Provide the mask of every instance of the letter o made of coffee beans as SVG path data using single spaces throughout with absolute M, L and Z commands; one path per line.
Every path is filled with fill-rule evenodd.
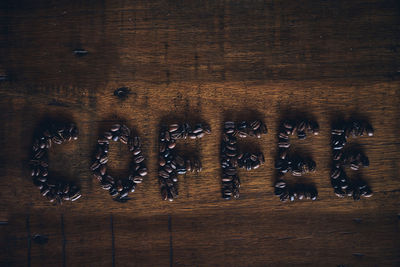
M 136 185 L 142 183 L 143 179 L 148 173 L 145 163 L 145 159 L 142 153 L 141 146 L 141 142 L 139 136 L 131 136 L 131 131 L 125 124 L 115 124 L 111 126 L 110 130 L 105 132 L 98 140 L 97 148 L 95 154 L 95 158 L 91 167 L 94 177 L 100 182 L 102 189 L 107 190 L 115 201 L 123 203 L 129 200 L 128 194 L 135 191 Z M 116 180 L 115 178 L 108 174 L 107 169 L 109 146 L 111 141 L 120 142 L 127 145 L 129 150 L 133 157 L 133 159 L 130 165 L 130 170 L 128 176 L 125 178 Z

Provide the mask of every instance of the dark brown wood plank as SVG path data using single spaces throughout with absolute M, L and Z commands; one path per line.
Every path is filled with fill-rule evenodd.
M 304 2 L 294 1 L 84 1 L 45 1 L 7 0 L 0 3 L 0 145 L 0 222 L 0 265 L 11 266 L 298 266 L 344 265 L 349 266 L 396 266 L 400 264 L 399 235 L 400 163 L 400 104 L 399 56 L 400 4 L 394 0 L 373 0 Z M 92 177 L 89 168 L 98 135 L 114 121 L 123 120 L 141 136 L 149 175 L 125 204 L 114 202 Z M 306 177 L 317 185 L 319 199 L 315 202 L 280 203 L 273 194 L 274 164 L 279 121 L 288 113 L 306 112 L 320 123 L 321 134 L 302 142 L 294 141 L 294 148 L 310 153 L 317 164 L 317 171 Z M 375 137 L 352 139 L 352 143 L 359 143 L 370 159 L 371 166 L 361 172 L 374 191 L 374 197 L 356 202 L 334 196 L 329 179 L 331 121 L 338 116 L 363 115 L 375 127 Z M 46 116 L 69 118 L 77 123 L 80 130 L 80 140 L 52 148 L 50 155 L 50 174 L 75 181 L 82 187 L 82 199 L 56 207 L 46 201 L 30 181 L 27 164 L 33 131 Z M 157 179 L 158 128 L 162 121 L 175 119 L 208 122 L 214 132 L 202 140 L 179 142 L 178 149 L 198 153 L 203 163 L 202 173 L 184 175 L 179 181 L 180 197 L 172 203 L 161 202 Z M 223 121 L 252 116 L 265 120 L 270 132 L 260 139 L 246 140 L 242 144 L 258 148 L 265 154 L 266 164 L 251 172 L 241 171 L 241 199 L 234 201 L 223 201 L 220 194 L 219 148 Z M 110 171 L 118 177 L 125 175 L 129 159 L 124 146 L 112 144 L 110 154 Z M 114 90 L 126 86 L 130 91 L 126 99 L 119 99 L 113 95 Z M 35 233 L 49 236 L 48 243 L 41 245 L 32 242 Z M 84 56 L 74 55 L 76 48 L 88 51 Z
M 57 265 L 63 262 L 63 240 L 61 224 L 61 216 L 35 213 L 30 216 L 31 249 L 31 266 L 51 266 Z

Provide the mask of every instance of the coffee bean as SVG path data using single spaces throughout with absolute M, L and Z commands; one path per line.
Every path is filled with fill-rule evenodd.
M 166 179 L 169 178 L 169 173 L 163 170 L 160 170 L 159 172 L 159 176 Z
M 262 124 L 262 122 L 258 120 L 256 120 L 250 123 L 250 127 L 254 130 L 255 130 L 259 129 Z
M 108 161 L 108 156 L 106 155 L 104 155 L 99 159 L 99 163 L 102 164 L 106 164 Z
M 309 122 L 309 129 L 314 135 L 318 135 L 319 133 L 319 126 L 317 122 L 313 121 L 309 121 L 308 124 Z
M 168 144 L 168 148 L 171 149 L 175 148 L 176 144 L 176 142 L 169 142 Z
M 169 132 L 171 133 L 177 131 L 179 129 L 179 125 L 177 124 L 173 124 L 169 125 Z
M 166 163 L 166 161 L 164 157 L 159 157 L 159 164 L 160 166 L 164 166 Z
M 111 132 L 115 132 L 120 130 L 121 126 L 120 124 L 116 124 L 112 125 L 110 130 Z
M 106 173 L 106 165 L 101 165 L 100 168 L 100 173 L 103 177 Z
M 138 174 L 142 177 L 146 176 L 148 173 L 148 172 L 147 168 L 143 167 L 144 168 L 140 168 L 138 171 Z
M 306 122 L 303 120 L 302 120 L 298 122 L 297 125 L 297 131 L 300 132 L 304 132 L 306 129 Z
M 197 135 L 194 133 L 188 133 L 188 137 L 191 139 L 196 139 Z
M 192 167 L 191 161 L 190 160 L 186 160 L 185 165 L 187 171 L 191 172 L 193 168 Z
M 109 191 L 109 194 L 113 197 L 117 196 L 119 194 L 116 188 L 112 187 Z
M 108 140 L 111 140 L 113 135 L 112 134 L 111 132 L 105 132 L 104 134 L 104 138 Z
M 306 133 L 303 131 L 299 131 L 298 130 L 297 135 L 300 140 L 302 140 L 306 139 Z
M 365 129 L 366 132 L 369 137 L 370 135 L 370 137 L 374 135 L 374 131 L 371 125 L 367 124 L 366 128 Z
M 109 144 L 109 140 L 105 138 L 101 138 L 103 139 L 98 139 L 98 144 Z
M 288 142 L 278 142 L 278 147 L 281 148 L 289 148 L 290 147 L 290 143 Z
M 142 162 L 143 162 L 144 158 L 143 156 L 139 154 L 140 155 L 135 156 L 134 160 L 136 164 L 138 164 Z
M 283 180 L 279 180 L 275 183 L 275 187 L 278 188 L 285 188 L 287 185 L 285 181 Z
M 121 138 L 120 139 L 121 143 L 126 144 L 127 144 L 128 140 L 128 137 L 124 135 L 123 135 L 119 137 Z
M 119 135 L 113 135 L 112 140 L 114 141 L 118 141 L 119 139 Z

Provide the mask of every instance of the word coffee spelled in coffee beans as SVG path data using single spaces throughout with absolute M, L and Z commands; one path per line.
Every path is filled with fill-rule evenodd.
M 41 194 L 47 198 L 51 202 L 62 204 L 63 200 L 68 201 L 66 200 L 75 201 L 81 197 L 80 188 L 72 182 L 59 181 L 54 178 L 49 177 L 48 166 L 49 168 L 48 151 L 52 144 L 61 144 L 67 141 L 76 140 L 78 139 L 78 128 L 72 123 L 67 123 L 67 124 L 55 122 L 45 126 L 45 129 L 38 135 L 34 139 L 32 147 L 32 157 L 30 161 L 32 181 L 40 190 Z
M 172 124 L 168 126 L 162 126 L 159 135 L 159 170 L 158 174 L 161 194 L 162 199 L 171 201 L 178 196 L 178 175 L 182 175 L 188 172 L 200 172 L 202 168 L 201 162 L 197 159 L 185 159 L 177 154 L 175 150 L 176 142 L 179 139 L 197 139 L 201 138 L 206 134 L 210 134 L 211 130 L 209 126 L 198 123 L 193 127 L 186 123 L 181 124 Z
M 238 123 L 231 121 L 224 122 L 224 127 L 222 136 L 220 156 L 220 160 L 222 171 L 222 187 L 221 191 L 223 199 L 239 198 L 240 181 L 237 170 L 237 167 L 246 169 L 247 170 L 257 169 L 261 165 L 265 163 L 264 157 L 262 153 L 257 153 L 239 152 L 237 145 L 237 138 L 255 137 L 260 138 L 262 134 L 267 134 L 267 128 L 265 124 L 259 120 L 255 120 L 249 123 L 245 121 Z
M 331 134 L 332 136 L 331 141 L 333 160 L 331 173 L 330 177 L 332 186 L 336 195 L 339 197 L 352 196 L 354 200 L 359 200 L 361 196 L 364 197 L 371 197 L 373 193 L 371 189 L 363 179 L 359 177 L 355 179 L 350 180 L 347 176 L 344 170 L 344 167 L 348 166 L 353 170 L 358 171 L 362 167 L 369 167 L 369 158 L 357 149 L 348 149 L 347 152 L 344 148 L 347 143 L 347 139 L 350 137 L 357 137 L 366 135 L 369 136 L 373 136 L 374 132 L 372 127 L 367 121 L 351 119 L 349 122 L 341 121 L 335 122 L 332 127 Z
M 145 160 L 141 148 L 141 142 L 139 137 L 131 135 L 131 131 L 125 124 L 115 124 L 111 126 L 110 130 L 105 132 L 98 140 L 98 143 L 94 161 L 91 167 L 94 176 L 100 183 L 102 188 L 109 191 L 109 193 L 115 201 L 122 202 L 129 200 L 128 195 L 130 192 L 134 192 L 137 184 L 142 183 L 144 177 L 147 175 L 148 171 L 144 162 Z M 122 143 L 127 145 L 130 152 L 133 155 L 133 159 L 130 165 L 130 171 L 127 178 L 117 180 L 107 173 L 107 163 L 109 159 L 108 154 L 110 141 L 119 141 Z
M 306 199 L 316 200 L 318 195 L 317 190 L 314 185 L 310 185 L 299 183 L 292 185 L 288 184 L 282 177 L 288 172 L 295 176 L 302 176 L 310 172 L 314 172 L 316 168 L 316 164 L 312 159 L 304 158 L 298 155 L 289 154 L 290 142 L 290 136 L 297 135 L 298 139 L 303 140 L 307 138 L 307 132 L 315 135 L 319 135 L 319 127 L 316 121 L 300 119 L 302 120 L 287 120 L 282 122 L 278 134 L 278 158 L 275 163 L 275 167 L 278 171 L 279 178 L 276 181 L 274 187 L 274 193 L 279 197 L 281 201 L 288 201 L 286 200 L 294 201 L 297 197 L 299 200 Z

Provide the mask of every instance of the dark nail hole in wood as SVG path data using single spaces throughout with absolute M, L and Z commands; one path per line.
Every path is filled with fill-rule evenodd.
M 84 56 L 88 54 L 88 51 L 87 51 L 83 49 L 76 49 L 73 51 L 76 56 L 80 57 Z
M 123 99 L 127 97 L 129 93 L 130 90 L 126 87 L 123 87 L 119 88 L 114 91 L 114 95 L 121 99 Z
M 35 234 L 32 238 L 35 243 L 41 245 L 48 243 L 49 237 L 45 235 Z

